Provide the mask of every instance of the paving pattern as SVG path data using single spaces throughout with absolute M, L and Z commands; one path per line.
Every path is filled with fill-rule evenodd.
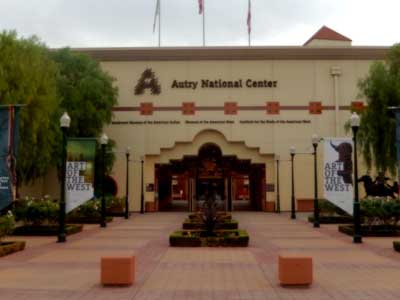
M 362 300 L 375 299 L 400 299 L 400 254 L 391 249 L 392 238 L 367 238 L 362 245 L 353 245 L 350 237 L 337 232 L 337 226 L 323 225 L 319 230 L 302 220 L 291 221 L 287 214 L 274 214 L 250 212 L 234 213 L 234 218 L 238 219 L 241 228 L 247 229 L 251 237 L 250 248 L 168 248 L 168 234 L 180 226 L 186 213 L 156 213 L 141 215 L 134 214 L 129 220 L 120 219 L 110 223 L 105 230 L 95 225 L 85 226 L 84 232 L 69 237 L 66 244 L 56 244 L 54 238 L 26 238 L 28 245 L 26 250 L 0 259 L 0 300 L 55 300 L 59 299 L 78 300 L 122 300 L 141 299 L 145 300 L 230 299 L 289 299 L 307 299 L 311 300 L 352 299 Z M 314 260 L 314 283 L 310 288 L 292 287 L 281 287 L 277 280 L 277 256 L 282 253 L 299 253 L 312 256 Z M 99 262 L 102 255 L 128 255 L 136 255 L 136 283 L 130 287 L 102 287 L 99 283 Z

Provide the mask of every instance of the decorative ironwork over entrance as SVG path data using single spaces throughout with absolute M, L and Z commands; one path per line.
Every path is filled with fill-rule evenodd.
M 256 164 L 247 159 L 241 159 L 234 155 L 223 155 L 221 150 L 216 144 L 210 143 L 206 143 L 200 148 L 197 156 L 185 156 L 179 160 L 172 160 L 167 164 L 157 164 L 155 170 L 156 192 L 159 210 L 173 210 L 194 211 L 199 208 L 199 203 L 204 197 L 205 192 L 208 186 L 214 185 L 218 195 L 224 203 L 224 209 L 228 211 L 235 210 L 263 210 L 263 206 L 265 202 L 265 164 Z

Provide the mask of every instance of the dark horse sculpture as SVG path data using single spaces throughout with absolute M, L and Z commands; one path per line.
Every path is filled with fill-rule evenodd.
M 362 177 L 358 179 L 358 182 L 363 182 L 365 191 L 368 197 L 369 196 L 379 196 L 386 197 L 388 196 L 392 198 L 396 198 L 395 194 L 399 194 L 399 186 L 397 182 L 395 181 L 392 186 L 389 185 L 383 182 L 379 184 L 377 179 L 374 183 L 372 179 L 369 175 L 363 175 Z
M 338 153 L 338 160 L 335 162 L 339 162 L 343 164 L 343 169 L 337 171 L 338 176 L 340 176 L 343 178 L 343 182 L 347 184 L 353 184 L 352 177 L 352 146 L 350 143 L 346 142 L 340 143 L 339 145 L 335 145 L 331 142 L 330 144 L 333 149 Z

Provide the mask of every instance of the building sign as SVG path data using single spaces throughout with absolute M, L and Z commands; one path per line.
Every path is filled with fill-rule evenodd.
M 180 89 L 189 89 L 196 90 L 197 88 L 208 89 L 233 88 L 237 89 L 245 87 L 248 88 L 276 88 L 278 83 L 277 81 L 268 80 L 240 79 L 232 81 L 229 81 L 221 79 L 202 79 L 199 81 L 190 81 L 186 80 L 182 81 L 174 80 L 171 85 L 171 88 Z
M 339 207 L 351 215 L 353 215 L 353 180 L 352 176 L 353 164 L 352 160 L 353 144 L 351 138 L 324 138 L 325 142 L 324 149 L 324 196 L 330 202 Z
M 66 178 L 65 189 L 66 187 L 66 213 L 70 212 L 70 211 L 94 197 L 94 165 L 96 146 L 96 139 L 69 139 L 67 147 Z
M 243 120 L 215 120 L 211 119 L 191 120 L 154 120 L 115 120 L 110 124 L 117 125 L 157 125 L 161 126 L 168 125 L 238 125 L 279 125 L 307 125 L 311 124 L 311 119 L 287 119 L 275 120 L 265 119 Z
M 220 78 L 216 79 L 205 78 L 196 81 L 184 80 L 178 80 L 174 79 L 170 85 L 171 89 L 188 89 L 192 90 L 203 89 L 226 89 L 257 88 L 276 88 L 278 85 L 278 81 L 274 80 L 260 79 L 251 79 L 251 78 L 231 80 L 225 80 Z M 159 95 L 161 92 L 161 84 L 159 83 L 154 71 L 150 68 L 146 68 L 142 73 L 134 89 L 134 95 L 143 95 L 147 89 L 151 95 Z
M 19 107 L 11 106 L 0 106 L 0 210 L 11 204 L 15 197 L 16 175 L 16 170 L 17 152 L 19 137 Z
M 144 94 L 145 90 L 148 89 L 152 95 L 159 95 L 161 92 L 161 85 L 159 84 L 154 72 L 149 68 L 147 68 L 142 74 L 137 83 L 134 90 L 134 94 L 136 95 L 140 95 Z

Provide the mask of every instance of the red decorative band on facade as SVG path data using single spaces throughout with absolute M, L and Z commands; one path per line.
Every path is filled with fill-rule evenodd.
M 284 106 L 280 106 L 280 110 L 308 110 L 309 108 L 309 106 L 297 106 L 291 105 L 288 105 Z
M 236 115 L 238 111 L 238 107 L 236 102 L 225 102 L 224 107 L 224 114 L 229 115 Z
M 154 107 L 154 111 L 181 111 L 181 107 L 179 106 L 173 106 L 167 107 L 169 106 L 164 106 L 162 107 Z
M 186 102 L 182 103 L 182 108 L 181 106 L 182 114 L 185 115 L 194 115 L 196 110 L 196 107 L 194 102 Z
M 278 102 L 267 102 L 265 106 L 240 106 L 235 102 L 227 102 L 222 106 L 198 106 L 193 102 L 185 102 L 180 106 L 155 106 L 151 102 L 141 103 L 139 107 L 136 106 L 132 107 L 120 106 L 111 108 L 113 112 L 123 112 L 138 111 L 142 115 L 153 115 L 154 111 L 164 112 L 168 111 L 175 112 L 180 112 L 184 115 L 194 115 L 198 111 L 224 111 L 225 114 L 230 115 L 236 115 L 240 111 L 264 111 L 269 115 L 279 115 L 282 110 L 289 111 L 309 111 L 310 114 L 320 114 L 325 110 L 330 111 L 335 110 L 335 106 L 329 105 L 324 105 L 320 102 L 309 102 L 309 106 L 303 105 L 282 105 Z M 360 101 L 354 101 L 349 105 L 339 106 L 339 110 L 350 110 L 359 112 L 366 108 L 364 103 Z
M 267 114 L 278 115 L 280 114 L 280 103 L 276 101 L 266 102 L 266 112 Z
M 321 114 L 322 112 L 322 103 L 320 102 L 313 101 L 315 102 L 309 102 L 309 113 L 312 114 Z
M 153 103 L 140 103 L 140 114 L 143 115 L 152 115 L 154 110 Z
M 361 101 L 354 101 L 352 102 L 351 103 L 351 110 L 356 112 L 360 112 L 364 110 L 365 107 L 363 102 Z

